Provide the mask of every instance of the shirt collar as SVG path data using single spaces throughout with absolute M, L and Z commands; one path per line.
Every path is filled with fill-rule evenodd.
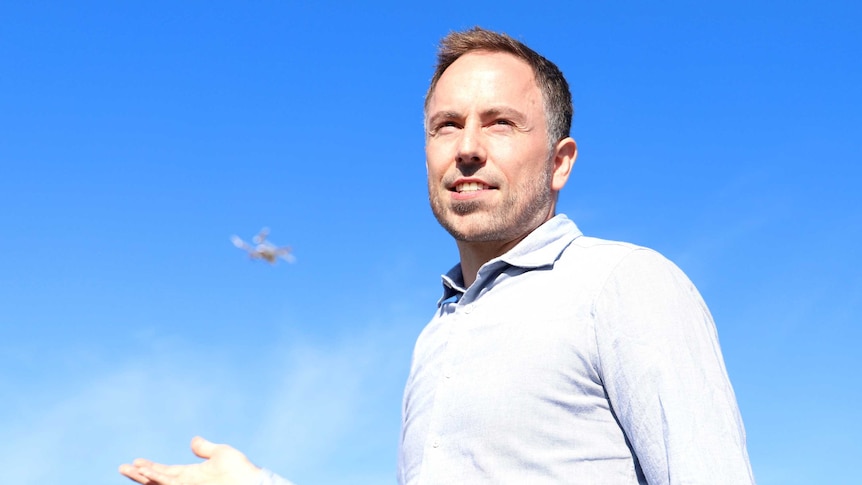
M 563 251 L 573 240 L 582 235 L 575 223 L 564 214 L 558 214 L 535 229 L 514 247 L 499 257 L 489 261 L 480 268 L 480 273 L 486 268 L 492 265 L 504 264 L 529 269 L 552 265 L 559 257 Z M 456 296 L 460 297 L 466 290 L 460 265 L 459 263 L 442 276 L 443 294 L 438 303 L 438 307 L 445 301 Z

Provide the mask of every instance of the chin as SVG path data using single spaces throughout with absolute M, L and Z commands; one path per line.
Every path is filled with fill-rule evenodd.
M 456 216 L 452 219 L 459 219 L 454 221 L 450 219 L 442 226 L 457 240 L 463 242 L 492 242 L 500 239 L 500 231 L 491 224 L 486 218 L 473 216 L 459 217 Z M 466 219 L 475 219 L 473 220 L 464 220 Z

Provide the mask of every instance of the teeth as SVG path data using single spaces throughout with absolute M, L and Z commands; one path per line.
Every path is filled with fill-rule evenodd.
M 468 183 L 464 183 L 460 184 L 455 187 L 456 191 L 460 193 L 461 192 L 474 191 L 484 190 L 489 187 L 481 183 L 473 182 Z

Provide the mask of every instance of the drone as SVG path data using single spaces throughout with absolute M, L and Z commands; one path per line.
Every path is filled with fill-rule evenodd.
M 265 227 L 252 239 L 253 244 L 248 244 L 236 235 L 231 236 L 231 240 L 236 247 L 245 250 L 252 259 L 262 259 L 272 264 L 276 264 L 278 257 L 290 263 L 295 262 L 295 257 L 293 256 L 291 247 L 287 246 L 276 246 L 268 241 L 266 239 L 269 233 L 269 229 Z

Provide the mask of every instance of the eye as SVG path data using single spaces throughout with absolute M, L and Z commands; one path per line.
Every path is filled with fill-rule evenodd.
M 451 133 L 458 129 L 458 125 L 453 121 L 443 121 L 435 126 L 433 132 L 436 134 L 444 134 Z
M 499 118 L 494 120 L 489 127 L 491 131 L 502 134 L 506 134 L 511 132 L 514 128 L 516 126 L 515 123 L 508 119 L 503 118 Z

